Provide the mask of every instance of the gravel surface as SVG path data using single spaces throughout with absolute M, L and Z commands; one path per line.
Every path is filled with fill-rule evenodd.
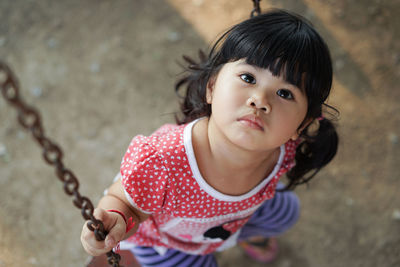
M 251 1 L 229 0 L 112 0 L 62 1 L 40 0 L 1 0 L 0 5 L 0 58 L 10 65 L 19 79 L 23 98 L 41 111 L 46 134 L 63 147 L 65 165 L 73 170 L 80 181 L 80 192 L 96 203 L 117 172 L 121 158 L 132 137 L 137 134 L 149 134 L 164 122 L 173 122 L 177 104 L 173 88 L 176 76 L 181 70 L 178 64 L 182 54 L 195 55 L 199 48 L 207 49 L 209 42 L 230 25 L 248 16 L 252 6 Z M 299 223 L 285 235 L 279 238 L 280 253 L 276 262 L 267 265 L 273 267 L 400 266 L 400 141 L 400 90 L 398 84 L 400 76 L 400 4 L 398 0 L 368 0 L 364 1 L 336 0 L 296 0 L 264 1 L 261 8 L 281 7 L 301 13 L 315 25 L 327 41 L 332 51 L 335 70 L 334 90 L 329 102 L 341 111 L 338 130 L 341 138 L 339 152 L 331 165 L 323 170 L 311 183 L 296 190 L 302 202 L 302 213 Z M 65 194 L 52 169 L 43 162 L 40 149 L 27 132 L 23 131 L 16 121 L 16 113 L 0 98 L 0 266 L 83 266 L 87 256 L 80 245 L 80 233 L 83 223 L 80 213 Z M 221 267 L 261 266 L 246 257 L 238 247 L 217 255 Z

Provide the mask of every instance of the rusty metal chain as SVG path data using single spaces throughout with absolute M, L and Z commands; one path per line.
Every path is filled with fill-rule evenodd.
M 254 7 L 250 14 L 251 19 L 253 17 L 261 14 L 261 10 L 260 5 L 261 0 L 252 0 L 254 5 Z
M 77 208 L 81 209 L 81 213 L 84 219 L 89 221 L 87 227 L 94 232 L 96 239 L 99 241 L 105 240 L 107 233 L 102 222 L 96 219 L 93 214 L 94 208 L 92 203 L 89 198 L 81 195 L 78 190 L 79 186 L 79 182 L 73 172 L 65 167 L 62 160 L 63 152 L 59 146 L 45 135 L 39 112 L 33 107 L 26 104 L 21 98 L 18 82 L 10 68 L 4 63 L 0 61 L 0 86 L 1 92 L 6 101 L 18 111 L 18 121 L 25 129 L 29 130 L 34 138 L 43 149 L 43 157 L 46 162 L 55 168 L 57 176 L 64 184 L 64 190 L 66 194 L 73 197 L 73 203 Z M 107 255 L 109 265 L 115 267 L 119 267 L 120 255 L 111 251 Z
M 101 220 L 97 220 L 93 214 L 94 208 L 92 203 L 89 198 L 82 196 L 79 192 L 79 181 L 72 171 L 65 167 L 62 160 L 63 153 L 59 145 L 54 142 L 45 135 L 39 112 L 33 107 L 25 103 L 19 95 L 19 86 L 14 74 L 6 64 L 0 61 L 0 89 L 2 94 L 6 101 L 18 111 L 18 121 L 25 129 L 29 130 L 34 138 L 39 144 L 43 150 L 42 156 L 47 163 L 54 166 L 58 179 L 64 183 L 64 190 L 66 194 L 73 197 L 73 203 L 77 208 L 81 209 L 81 213 L 84 219 L 89 221 L 87 227 L 94 232 L 96 239 L 99 241 L 105 240 L 107 233 Z M 107 255 L 107 259 L 110 266 L 119 267 L 120 255 L 111 251 Z M 261 13 L 260 0 L 253 0 L 254 7 L 249 16 L 253 17 Z

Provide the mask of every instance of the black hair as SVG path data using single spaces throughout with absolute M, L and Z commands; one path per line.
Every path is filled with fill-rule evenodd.
M 323 110 L 333 110 L 338 115 L 337 110 L 325 103 L 332 87 L 332 64 L 329 50 L 325 42 L 308 21 L 299 15 L 283 10 L 275 9 L 244 21 L 234 26 L 222 35 L 216 42 L 207 57 L 201 50 L 199 54 L 200 59 L 199 63 L 184 55 L 184 59 L 190 64 L 186 69 L 186 75 L 178 81 L 175 88 L 178 94 L 181 88 L 186 89 L 181 106 L 181 116 L 176 118 L 178 124 L 187 123 L 201 117 L 211 115 L 211 105 L 207 103 L 206 98 L 207 84 L 210 78 L 217 74 L 224 64 L 245 58 L 246 63 L 269 70 L 276 76 L 281 76 L 288 82 L 303 90 L 308 99 L 308 109 L 304 120 L 298 129 L 304 128 L 300 134 L 301 142 L 297 147 L 295 159 L 296 165 L 287 174 L 289 181 L 286 189 L 294 189 L 297 185 L 308 182 L 325 165 L 332 160 L 336 153 L 338 144 L 338 136 L 331 120 L 323 117 Z M 314 120 L 319 122 L 319 126 L 316 130 L 307 123 Z

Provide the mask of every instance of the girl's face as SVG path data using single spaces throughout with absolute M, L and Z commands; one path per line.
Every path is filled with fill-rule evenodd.
M 215 77 L 211 78 L 207 86 L 207 102 L 211 104 L 212 112 L 209 123 L 213 124 L 220 134 L 230 142 L 246 150 L 259 151 L 270 151 L 279 147 L 290 139 L 297 139 L 300 131 L 299 127 L 305 118 L 307 110 L 307 98 L 299 88 L 287 82 L 281 77 L 273 76 L 269 70 L 260 68 L 247 64 L 244 59 L 224 64 Z

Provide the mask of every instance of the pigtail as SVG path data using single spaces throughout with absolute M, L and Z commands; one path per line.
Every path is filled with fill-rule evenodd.
M 301 141 L 296 150 L 295 165 L 287 174 L 289 182 L 285 189 L 292 189 L 301 184 L 306 183 L 314 177 L 320 169 L 329 163 L 337 152 L 338 138 L 334 125 L 329 118 L 317 119 L 325 108 L 336 110 L 325 103 L 332 87 L 332 62 L 328 47 L 322 38 L 304 18 L 286 11 L 278 10 L 267 12 L 236 25 L 222 35 L 212 47 L 207 57 L 203 52 L 199 53 L 200 63 L 185 56 L 184 60 L 187 65 L 183 77 L 176 82 L 175 91 L 181 99 L 180 114 L 175 117 L 178 124 L 188 123 L 198 118 L 211 115 L 211 107 L 207 102 L 207 84 L 210 78 L 217 74 L 224 64 L 238 60 L 245 59 L 246 63 L 257 67 L 270 70 L 276 76 L 281 76 L 289 83 L 303 89 L 308 101 L 308 109 L 305 117 L 304 124 L 308 123 L 311 118 L 315 122 L 307 126 L 300 134 Z M 302 124 L 298 129 L 304 129 Z
M 209 59 L 202 50 L 199 50 L 199 57 L 200 61 L 198 62 L 189 57 L 184 55 L 183 58 L 185 62 L 189 66 L 183 66 L 186 73 L 186 75 L 179 79 L 175 86 L 175 92 L 181 99 L 180 108 L 181 116 L 175 115 L 176 124 L 184 124 L 204 116 L 209 116 L 211 113 L 211 107 L 206 100 L 206 88 L 208 79 L 210 75 Z M 184 94 L 180 94 L 181 89 L 184 89 Z
M 295 160 L 296 164 L 287 174 L 289 182 L 285 189 L 286 190 L 294 189 L 298 185 L 306 183 L 312 179 L 319 171 L 323 167 L 329 163 L 334 157 L 337 151 L 339 138 L 334 125 L 328 118 L 319 118 L 318 121 L 319 126 L 317 130 L 309 133 L 311 125 L 304 130 L 301 138 L 305 140 L 299 144 L 296 150 Z

